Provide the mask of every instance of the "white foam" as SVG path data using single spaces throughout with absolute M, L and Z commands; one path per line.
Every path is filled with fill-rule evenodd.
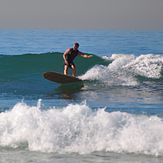
M 125 67 L 131 71 L 132 71 L 137 74 L 143 76 L 150 78 L 154 78 L 159 79 L 161 76 L 161 71 L 163 64 L 163 56 L 157 55 L 147 54 L 149 55 L 142 55 L 138 57 L 134 60 L 126 65 Z
M 69 104 L 68 106 L 61 108 L 54 108 L 43 109 L 39 103 L 37 106 L 30 106 L 24 103 L 18 103 L 9 112 L 0 113 L 0 146 L 14 147 L 12 148 L 21 147 L 23 143 L 30 151 L 52 152 L 65 153 L 76 153 L 83 154 L 97 151 L 118 152 L 134 153 L 138 154 L 163 155 L 163 119 L 159 117 L 155 116 L 136 115 L 120 112 L 106 112 L 105 109 L 99 109 L 94 111 L 84 103 L 82 104 Z
M 97 65 L 86 72 L 84 75 L 83 75 L 79 77 L 83 80 L 97 80 L 106 85 L 136 85 L 138 84 L 136 78 L 131 73 L 127 71 L 123 68 L 127 63 L 131 62 L 134 58 L 132 55 L 115 55 L 115 53 L 111 59 L 115 58 L 114 59 L 113 62 L 107 66 Z
M 107 66 L 97 65 L 86 72 L 84 75 L 83 75 L 79 77 L 83 80 L 97 80 L 107 85 L 138 85 L 139 83 L 136 76 L 143 76 L 145 77 L 157 79 L 161 77 L 161 71 L 163 64 L 163 57 L 159 55 L 154 55 L 150 54 L 146 55 L 141 55 L 137 57 L 133 55 L 118 54 L 114 54 L 109 58 L 105 57 L 105 59 L 110 60 L 112 60 L 112 63 Z

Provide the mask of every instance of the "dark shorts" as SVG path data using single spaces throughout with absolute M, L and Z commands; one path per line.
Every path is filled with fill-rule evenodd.
M 71 66 L 73 65 L 75 68 L 75 64 L 72 62 L 67 65 L 65 62 L 64 65 L 66 65 L 71 68 L 73 68 Z

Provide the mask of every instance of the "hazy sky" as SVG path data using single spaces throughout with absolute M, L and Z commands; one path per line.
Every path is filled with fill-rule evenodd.
M 142 29 L 163 29 L 163 0 L 0 0 L 0 28 L 74 28 L 91 28 L 103 28 L 110 29 L 119 28 L 117 29 L 125 28 L 129 28 L 133 29 L 137 28 Z

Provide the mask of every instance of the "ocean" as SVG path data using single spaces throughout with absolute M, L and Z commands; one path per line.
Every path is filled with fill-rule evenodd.
M 120 30 L 34 30 L 1 30 L 0 31 L 0 163 L 77 163 L 116 163 L 163 163 L 163 31 L 142 31 Z M 74 42 L 79 42 L 80 46 L 79 50 L 88 54 L 92 54 L 93 58 L 87 59 L 78 56 L 75 60 L 77 68 L 77 76 L 84 81 L 84 86 L 73 84 L 61 85 L 47 80 L 43 78 L 43 73 L 49 71 L 54 71 L 63 73 L 63 53 L 68 47 L 72 47 Z M 71 69 L 68 74 L 71 75 Z

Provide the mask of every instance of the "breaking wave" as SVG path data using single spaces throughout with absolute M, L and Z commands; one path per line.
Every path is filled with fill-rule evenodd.
M 146 79 L 157 79 L 162 80 L 162 75 L 163 71 L 162 66 L 163 68 L 163 56 L 159 55 L 147 54 L 149 55 L 141 55 L 137 57 L 133 55 L 118 54 L 114 54 L 110 57 L 103 57 L 103 58 L 112 62 L 107 66 L 101 65 L 97 65 L 87 71 L 84 75 L 80 76 L 81 79 L 86 80 L 96 80 L 108 85 L 134 85 L 138 85 L 140 81 L 138 77 L 142 77 Z
M 0 146 L 2 147 L 17 148 L 24 147 L 31 151 L 51 152 L 58 153 L 77 153 L 82 154 L 91 153 L 97 151 L 114 152 L 119 153 L 124 152 L 131 153 L 152 155 L 159 156 L 159 155 L 163 156 L 163 121 L 162 117 L 130 114 L 125 112 L 109 112 L 105 111 L 105 108 L 100 108 L 96 110 L 91 109 L 86 103 L 76 104 L 69 104 L 68 106 L 59 108 L 55 107 L 48 108 L 44 108 L 39 99 L 37 106 L 30 106 L 22 102 L 18 103 L 9 111 L 0 113 Z

